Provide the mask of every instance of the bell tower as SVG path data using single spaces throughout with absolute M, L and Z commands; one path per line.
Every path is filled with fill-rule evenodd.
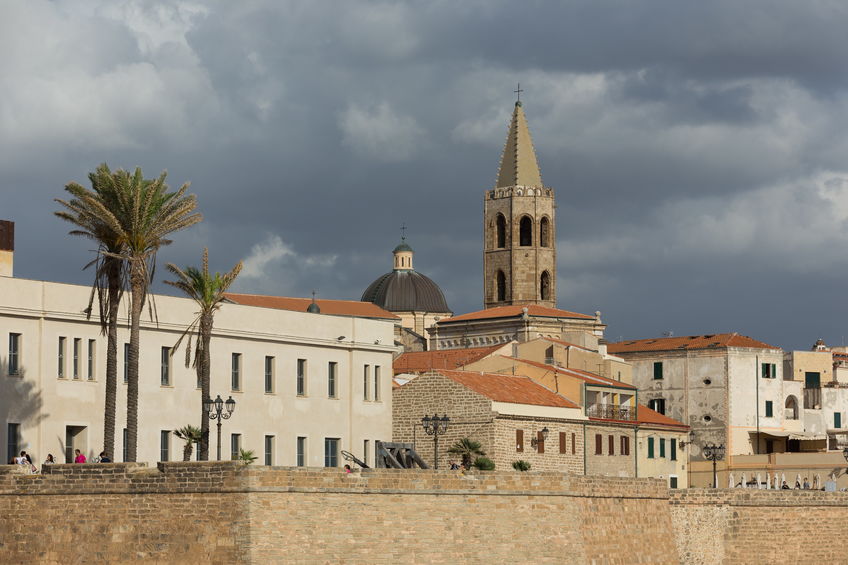
M 484 304 L 486 308 L 509 305 L 528 305 L 533 304 L 551 307 L 556 307 L 555 205 L 553 189 L 544 186 L 520 97 L 515 104 L 495 187 L 484 194 Z

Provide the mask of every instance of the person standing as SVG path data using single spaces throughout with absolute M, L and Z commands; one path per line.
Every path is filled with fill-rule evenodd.
M 86 463 L 86 459 L 85 455 L 81 453 L 80 449 L 75 449 L 75 456 L 74 463 Z

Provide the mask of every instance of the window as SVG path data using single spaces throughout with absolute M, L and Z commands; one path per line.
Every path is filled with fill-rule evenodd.
M 499 213 L 496 218 L 496 248 L 506 248 L 506 221 L 504 216 Z
M 168 430 L 160 430 L 160 461 L 169 461 L 169 456 L 170 438 L 171 432 Z
M 95 380 L 95 362 L 96 340 L 92 339 L 88 339 L 87 360 L 87 380 Z
M 765 417 L 769 418 L 773 417 L 773 402 L 771 401 L 765 401 Z
M 231 459 L 234 460 L 238 459 L 240 455 L 241 445 L 241 434 L 232 433 L 231 436 Z
M 603 440 L 601 434 L 596 434 L 595 439 L 595 455 L 602 455 Z
M 19 454 L 20 434 L 20 423 L 7 423 L 7 455 L 6 462 L 10 461 Z
M 381 399 L 380 389 L 381 385 L 381 366 L 374 366 L 374 400 L 379 402 Z
M 608 438 L 608 455 L 613 456 L 611 455 L 615 455 L 615 438 L 613 435 L 609 435 Z
M 496 276 L 496 285 L 497 301 L 506 301 L 506 280 L 503 271 L 499 270 Z
M 523 430 L 518 429 L 520 430 L 516 430 L 516 452 L 520 453 L 524 451 L 524 434 Z
M 551 295 L 550 286 L 550 274 L 546 271 L 544 271 L 541 276 L 540 281 L 540 296 L 542 300 L 550 300 Z
M 762 378 L 768 378 L 772 379 L 776 378 L 777 373 L 776 368 L 776 364 L 772 363 L 762 363 L 761 368 Z
M 363 443 L 363 460 L 366 464 L 367 465 L 370 459 L 370 440 L 365 439 Z
M 232 353 L 231 368 L 231 387 L 233 391 L 241 391 L 241 381 L 240 377 L 241 373 L 241 353 Z
M 18 375 L 20 372 L 20 360 L 21 338 L 21 333 L 10 333 L 9 336 L 8 370 L 8 375 Z
M 678 488 L 678 477 L 676 476 L 670 475 L 669 478 L 669 488 L 674 489 Z
M 125 463 L 128 461 L 128 431 L 125 427 L 122 431 L 122 459 Z
M 296 465 L 299 467 L 304 467 L 306 459 L 306 437 L 297 437 L 296 446 Z
M 297 362 L 296 389 L 296 394 L 299 396 L 306 396 L 306 372 L 307 368 L 305 359 L 298 359 Z
M 62 379 L 65 378 L 65 367 L 66 345 L 66 337 L 59 337 L 58 346 L 57 371 L 58 378 Z
M 80 379 L 79 368 L 81 342 L 81 338 L 74 338 L 73 343 L 72 373 L 73 379 Z
M 572 455 L 576 454 L 576 433 L 572 433 L 571 436 L 571 451 Z
M 653 363 L 653 378 L 656 380 L 663 379 L 663 363 L 660 361 Z
M 660 438 L 659 441 L 659 457 L 661 458 L 665 458 L 666 454 L 665 453 L 665 447 L 666 445 L 665 438 Z
M 627 456 L 630 454 L 629 445 L 629 436 L 621 436 L 620 441 L 620 451 L 621 455 Z
M 650 409 L 664 415 L 665 413 L 665 399 L 660 398 L 656 399 L 649 400 L 648 406 Z
M 839 412 L 834 412 L 833 419 L 834 417 L 834 428 L 838 429 L 841 428 L 841 413 Z
M 564 432 L 560 432 L 559 435 L 559 454 L 563 454 L 567 453 L 567 446 L 566 433 Z
M 520 237 L 519 235 L 520 246 L 532 246 L 532 240 L 533 224 L 531 218 L 527 216 L 523 216 L 520 221 L 519 227 L 520 229 Z
M 536 440 L 537 442 L 536 449 L 537 447 L 537 453 L 542 454 L 545 452 L 545 440 L 544 435 L 542 431 L 538 431 Z
M 676 438 L 672 438 L 671 440 L 670 438 L 670 460 L 675 461 L 677 460 L 677 440 Z
M 785 406 L 785 419 L 796 420 L 798 419 L 798 404 L 797 400 L 794 396 L 790 396 L 786 399 Z
M 363 378 L 363 397 L 365 401 L 370 400 L 370 365 L 364 365 Z
M 655 448 L 654 444 L 655 442 L 653 437 L 649 437 L 647 441 L 648 441 L 648 458 L 654 458 L 655 456 Z
M 266 435 L 264 438 L 264 464 L 267 466 L 273 466 L 274 440 L 275 439 L 273 435 Z
M 124 347 L 124 354 L 123 377 L 123 381 L 125 384 L 128 383 L 129 364 L 130 344 L 125 342 Z
M 337 362 L 329 362 L 328 367 L 328 398 L 337 398 Z
M 810 389 L 816 389 L 820 388 L 820 372 L 805 372 L 805 388 Z
M 547 217 L 543 217 L 540 222 L 540 246 L 544 247 L 548 247 L 550 244 L 550 222 Z
M 337 438 L 325 438 L 324 447 L 324 467 L 338 467 L 338 453 L 340 440 Z
M 275 358 L 272 356 L 265 356 L 265 393 L 273 393 L 275 388 L 274 385 L 274 372 Z
M 160 371 L 160 382 L 161 386 L 170 386 L 170 379 L 171 347 L 161 347 L 160 358 L 160 362 L 161 366 Z

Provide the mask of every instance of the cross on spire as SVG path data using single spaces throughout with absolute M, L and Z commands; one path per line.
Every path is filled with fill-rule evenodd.
M 517 101 L 521 102 L 520 101 L 520 95 L 523 91 L 520 87 L 520 83 L 517 83 L 517 89 L 513 92 L 517 94 Z
M 317 291 L 313 289 L 312 292 L 312 298 L 313 302 L 315 302 L 316 292 Z
M 403 223 L 400 229 L 401 229 L 402 235 L 402 241 L 405 241 L 405 232 L 407 228 L 406 229 L 405 223 Z

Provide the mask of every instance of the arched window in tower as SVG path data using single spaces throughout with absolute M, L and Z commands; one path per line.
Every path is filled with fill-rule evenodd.
M 551 293 L 550 286 L 550 275 L 548 271 L 544 271 L 541 276 L 540 281 L 540 298 L 543 300 L 550 300 Z
M 539 241 L 541 247 L 549 247 L 550 243 L 550 223 L 548 217 L 543 217 L 540 222 L 540 230 Z
M 506 301 L 506 279 L 503 271 L 498 270 L 496 279 L 497 301 Z
M 531 218 L 528 216 L 523 216 L 520 221 L 520 237 L 519 235 L 520 246 L 532 246 L 532 238 L 533 224 Z
M 499 213 L 496 219 L 496 248 L 506 248 L 506 221 L 504 216 Z

